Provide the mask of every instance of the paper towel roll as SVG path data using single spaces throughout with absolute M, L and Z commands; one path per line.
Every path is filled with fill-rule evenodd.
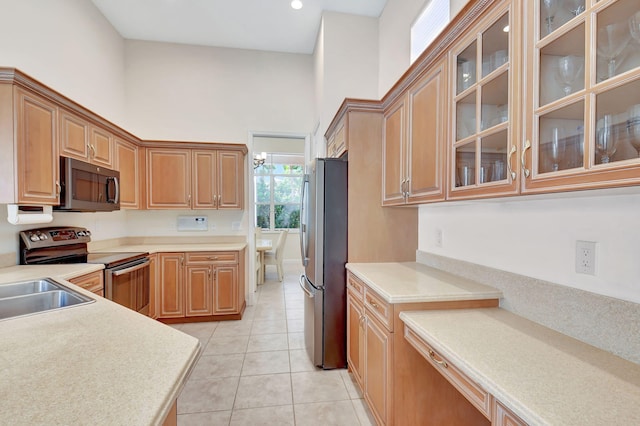
M 18 205 L 7 205 L 8 214 L 7 218 L 8 222 L 14 225 L 30 224 L 49 223 L 53 220 L 52 211 L 52 206 L 42 206 L 42 213 L 38 212 L 37 213 L 21 212 Z

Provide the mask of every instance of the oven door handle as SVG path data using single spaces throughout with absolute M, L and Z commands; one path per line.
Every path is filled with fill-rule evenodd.
M 146 267 L 150 265 L 150 261 L 148 260 L 144 262 L 131 267 L 120 270 L 114 271 L 113 270 L 112 275 L 116 277 L 129 273 L 133 272 Z

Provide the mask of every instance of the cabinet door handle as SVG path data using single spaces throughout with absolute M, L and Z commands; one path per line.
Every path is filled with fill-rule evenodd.
M 57 180 L 55 182 L 56 190 L 56 194 L 58 197 L 61 193 L 61 185 L 59 181 Z
M 517 174 L 513 169 L 511 165 L 512 163 L 512 158 L 513 154 L 515 154 L 517 150 L 516 145 L 514 144 L 509 152 L 507 164 L 508 170 L 511 176 L 512 180 L 514 180 L 517 178 Z
M 404 197 L 404 187 L 405 179 L 403 179 L 400 184 L 400 191 L 403 197 Z
M 221 205 L 221 195 L 218 195 L 218 202 L 217 206 L 220 207 Z
M 189 194 L 188 197 L 188 206 L 191 207 L 191 194 Z
M 208 260 L 218 260 L 218 256 L 210 256 L 212 257 L 208 257 Z
M 214 194 L 212 194 L 213 202 L 213 207 L 216 208 L 217 206 L 217 196 Z
M 526 152 L 530 147 L 531 149 L 531 142 L 528 140 L 526 140 L 522 154 L 521 158 L 521 162 L 523 169 L 525 177 L 527 179 L 530 175 L 530 170 L 526 168 Z
M 91 144 L 88 144 L 88 146 L 92 154 L 90 155 L 93 157 L 95 157 L 96 153 L 95 147 Z
M 379 305 L 372 300 L 369 300 L 369 304 L 373 307 L 377 309 L 379 308 Z
M 211 281 L 212 273 L 211 268 L 208 268 L 208 276 Z
M 410 178 L 407 178 L 405 181 L 405 198 L 408 198 L 409 196 L 409 190 Z
M 181 256 L 180 261 L 181 266 L 184 266 L 184 256 Z
M 446 361 L 437 358 L 435 353 L 433 350 L 429 350 L 429 356 L 431 359 L 433 361 L 439 365 L 443 366 L 444 368 L 448 368 L 448 364 Z

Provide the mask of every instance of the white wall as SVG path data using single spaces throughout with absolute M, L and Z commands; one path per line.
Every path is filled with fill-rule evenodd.
M 291 54 L 137 41 L 126 41 L 126 78 L 127 112 L 132 124 L 130 131 L 144 139 L 153 139 L 247 143 L 248 131 L 288 132 L 309 133 L 313 126 L 313 61 L 310 55 Z
M 15 67 L 116 124 L 123 126 L 125 101 L 124 84 L 124 40 L 91 2 L 86 0 L 30 0 L 24 1 L 0 0 L 0 66 Z
M 445 203 L 421 206 L 419 210 L 419 250 L 479 264 L 629 301 L 640 302 L 640 262 L 637 255 L 640 236 L 637 217 L 640 206 L 640 195 L 625 191 L 609 190 L 542 197 L 521 197 L 484 201 Z M 408 65 L 410 52 L 408 48 L 409 26 L 421 9 L 420 0 L 389 0 L 380 20 L 380 87 L 382 91 L 388 90 L 402 74 Z M 575 240 L 597 241 L 597 259 L 596 277 L 575 273 Z M 435 237 L 437 229 L 443 232 L 443 248 L 435 247 Z M 466 2 L 458 2 L 458 11 Z
M 15 67 L 75 101 L 119 125 L 123 126 L 125 101 L 124 88 L 124 41 L 89 0 L 36 0 L 22 1 L 0 0 L 0 66 Z M 124 222 L 125 212 L 109 213 L 54 213 L 54 225 L 73 225 L 84 226 L 92 230 L 96 239 L 115 238 L 126 235 Z M 2 205 L 0 209 L 0 253 L 18 252 L 17 231 L 39 226 L 13 226 L 6 221 L 6 206 Z
M 314 136 L 314 157 L 326 155 L 324 135 L 335 114 L 345 98 L 377 99 L 378 65 L 378 20 L 374 18 L 324 11 L 314 54 L 316 110 L 316 122 L 320 123 Z

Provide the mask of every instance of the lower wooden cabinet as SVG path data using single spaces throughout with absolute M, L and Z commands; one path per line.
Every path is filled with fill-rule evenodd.
M 213 252 L 160 253 L 158 260 L 159 264 L 157 286 L 158 301 L 157 306 L 159 319 L 198 318 L 205 320 L 209 317 L 216 319 L 224 318 L 233 319 L 239 319 L 245 307 L 244 281 L 244 250 L 239 251 Z
M 91 273 L 68 279 L 68 281 L 85 289 L 99 296 L 104 297 L 104 276 L 103 271 L 96 271 Z
M 458 301 L 402 303 L 388 303 L 354 274 L 349 271 L 347 279 L 347 355 L 349 369 L 363 393 L 364 398 L 378 425 L 490 425 L 489 406 L 482 411 L 455 387 L 438 371 L 406 340 L 403 332 L 405 324 L 399 319 L 400 312 L 418 310 L 496 307 L 499 299 Z

